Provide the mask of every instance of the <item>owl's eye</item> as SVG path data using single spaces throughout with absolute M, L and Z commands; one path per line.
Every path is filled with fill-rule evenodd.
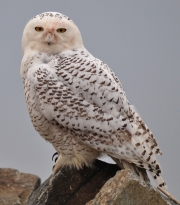
M 45 30 L 44 29 L 43 27 L 35 27 L 35 29 L 37 32 L 41 32 Z
M 67 29 L 65 28 L 60 28 L 56 30 L 57 32 L 62 33 L 66 32 Z

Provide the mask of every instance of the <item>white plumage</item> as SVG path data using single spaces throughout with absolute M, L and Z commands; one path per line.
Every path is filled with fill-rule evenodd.
M 155 139 L 150 131 L 133 107 L 129 103 L 120 81 L 109 67 L 104 63 L 90 54 L 85 48 L 79 30 L 73 22 L 66 16 L 59 13 L 51 12 L 47 12 L 36 16 L 29 21 L 24 30 L 22 41 L 23 53 L 23 57 L 21 67 L 21 76 L 23 80 L 26 100 L 30 116 L 33 124 L 35 128 L 43 138 L 51 143 L 59 154 L 54 171 L 55 172 L 65 165 L 74 166 L 81 168 L 84 164 L 89 166 L 93 163 L 94 159 L 105 153 L 117 159 L 133 163 L 139 167 L 144 168 L 150 171 L 159 186 L 166 187 L 164 182 L 160 175 L 161 169 L 156 159 L 156 154 L 162 154 Z

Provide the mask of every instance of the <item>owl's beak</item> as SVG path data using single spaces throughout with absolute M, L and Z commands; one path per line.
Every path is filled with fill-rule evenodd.
M 47 42 L 48 45 L 51 45 L 54 39 L 54 35 L 53 32 L 48 32 L 45 34 L 44 41 Z
M 46 30 L 43 35 L 43 41 L 46 45 L 51 46 L 56 43 L 57 43 L 58 39 L 54 28 L 53 28 Z

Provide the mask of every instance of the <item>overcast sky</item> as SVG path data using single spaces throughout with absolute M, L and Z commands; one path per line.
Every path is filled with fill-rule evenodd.
M 91 0 L 87 1 L 81 0 L 50 0 L 52 1 L 19 0 L 13 1 L 7 0 L 0 2 L 0 27 L 1 31 L 0 58 L 0 92 L 1 96 L 0 105 L 0 167 L 4 168 L 6 167 L 18 169 L 19 171 L 38 175 L 43 181 L 51 174 L 53 164 L 51 157 L 55 151 L 52 146 L 42 138 L 35 131 L 30 120 L 27 109 L 24 94 L 22 81 L 19 72 L 22 55 L 21 50 L 21 38 L 24 27 L 30 18 L 37 14 L 47 11 L 56 11 L 64 14 L 68 16 L 74 21 L 81 31 L 85 47 L 96 57 L 107 63 L 115 72 L 121 81 L 131 104 L 135 105 L 138 111 L 155 136 L 163 153 L 158 159 L 163 170 L 163 177 L 167 183 L 169 192 L 179 199 L 180 187 L 180 134 L 178 130 L 180 126 L 180 36 L 180 0 L 149 0 L 145 1 L 141 0 L 130 0 L 126 1 L 122 0 Z

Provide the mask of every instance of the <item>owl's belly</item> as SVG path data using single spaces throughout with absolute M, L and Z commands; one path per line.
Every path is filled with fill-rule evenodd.
M 36 130 L 44 139 L 50 142 L 58 153 L 61 158 L 61 162 L 60 165 L 61 167 L 67 165 L 72 165 L 78 168 L 82 167 L 85 164 L 89 166 L 93 163 L 94 159 L 95 159 L 100 156 L 100 152 L 88 146 L 77 140 L 75 134 L 66 128 L 65 128 L 59 124 L 55 121 L 50 121 L 46 119 L 40 111 L 39 112 L 36 105 L 36 109 L 30 111 L 29 115 L 30 113 L 31 120 Z

